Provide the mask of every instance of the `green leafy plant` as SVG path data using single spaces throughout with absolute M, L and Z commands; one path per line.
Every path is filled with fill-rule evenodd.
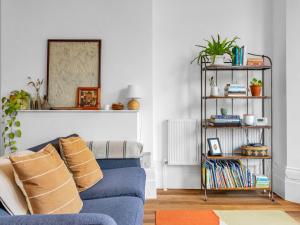
M 262 81 L 255 78 L 253 78 L 250 83 L 252 87 L 253 86 L 258 86 L 262 87 L 263 86 L 263 82 Z
M 31 97 L 29 93 L 23 90 L 19 91 L 12 91 L 11 94 L 12 96 L 16 96 L 17 97 L 20 104 L 20 108 L 21 110 L 25 110 L 29 108 L 30 101 L 30 97 Z
M 211 41 L 207 40 L 204 40 L 207 42 L 207 46 L 201 45 L 195 45 L 196 47 L 200 47 L 202 50 L 199 52 L 197 57 L 193 59 L 191 63 L 192 63 L 197 60 L 198 64 L 200 61 L 202 56 L 211 56 L 212 58 L 212 63 L 214 63 L 217 55 L 223 55 L 228 54 L 231 58 L 232 56 L 232 48 L 236 46 L 236 40 L 239 39 L 236 35 L 232 40 L 230 40 L 227 38 L 226 37 L 223 41 L 221 38 L 219 34 L 218 33 L 217 38 L 215 38 L 212 36 L 211 35 L 212 40 Z
M 22 135 L 21 128 L 20 130 L 21 123 L 18 119 L 17 121 L 18 112 L 21 108 L 22 104 L 22 102 L 25 98 L 30 97 L 28 93 L 22 90 L 20 91 L 13 91 L 10 95 L 9 97 L 3 97 L 2 100 L 2 109 L 3 113 L 2 118 L 2 123 L 4 124 L 4 128 L 2 132 L 3 143 L 5 150 L 9 149 L 11 153 L 17 151 L 17 145 L 16 138 L 20 138 Z

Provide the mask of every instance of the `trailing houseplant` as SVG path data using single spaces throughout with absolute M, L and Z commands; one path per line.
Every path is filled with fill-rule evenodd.
M 261 95 L 261 91 L 262 89 L 263 83 L 262 81 L 255 78 L 253 78 L 250 83 L 250 87 L 252 96 L 259 96 Z
M 30 97 L 31 97 L 29 93 L 23 90 L 19 90 L 21 91 L 12 91 L 10 95 L 15 96 L 19 97 L 18 98 L 18 100 L 20 104 L 20 109 L 23 110 L 28 110 L 30 107 Z
M 206 46 L 202 45 L 194 45 L 203 49 L 199 52 L 197 57 L 192 60 L 192 63 L 197 60 L 198 64 L 200 61 L 202 56 L 209 56 L 211 59 L 211 63 L 216 65 L 220 65 L 224 64 L 224 57 L 226 54 L 232 57 L 232 48 L 236 46 L 236 40 L 239 39 L 236 35 L 232 40 L 225 38 L 223 41 L 218 33 L 217 38 L 211 36 L 211 41 L 207 40 L 204 41 L 208 42 Z
M 22 103 L 24 100 L 25 96 L 29 97 L 29 94 L 22 90 L 20 91 L 14 91 L 8 96 L 10 97 L 3 97 L 2 100 L 2 109 L 3 113 L 2 118 L 2 123 L 4 124 L 2 134 L 3 143 L 5 150 L 9 149 L 11 153 L 17 151 L 17 145 L 16 147 L 17 142 L 16 139 L 21 137 L 22 135 L 21 128 L 20 130 L 21 122 L 17 119 L 18 113 L 18 112 L 22 107 Z

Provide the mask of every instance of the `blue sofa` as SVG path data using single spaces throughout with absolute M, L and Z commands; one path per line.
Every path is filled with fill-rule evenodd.
M 102 160 L 97 160 L 104 174 L 104 178 L 95 185 L 89 189 L 80 193 L 80 196 L 83 201 L 83 208 L 79 214 L 49 215 L 36 215 L 10 216 L 2 206 L 0 208 L 0 225 L 142 225 L 143 223 L 145 192 L 145 178 L 146 178 L 144 170 L 141 168 L 139 159 L 104 159 Z M 53 144 L 58 149 L 58 139 L 56 139 L 32 148 L 29 150 L 37 151 L 49 143 Z

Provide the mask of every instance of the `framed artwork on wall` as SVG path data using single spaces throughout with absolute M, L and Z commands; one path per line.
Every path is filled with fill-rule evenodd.
M 77 94 L 77 108 L 90 110 L 95 109 L 93 110 L 100 109 L 100 92 L 98 87 L 78 87 Z
M 74 39 L 49 39 L 48 42 L 47 76 L 47 93 L 49 104 L 54 108 L 72 108 L 77 106 L 77 95 L 78 87 L 97 87 L 99 92 L 101 85 L 101 40 L 89 39 L 82 40 Z

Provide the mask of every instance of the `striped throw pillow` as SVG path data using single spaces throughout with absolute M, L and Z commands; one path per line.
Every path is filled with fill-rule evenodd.
M 9 156 L 14 170 L 16 182 L 22 191 L 26 199 L 30 213 L 33 214 L 56 214 L 77 213 L 81 210 L 83 203 L 79 196 L 76 186 L 72 177 L 66 166 L 56 150 L 53 146 L 49 144 L 41 150 L 39 152 L 23 156 Z
M 79 192 L 83 191 L 91 187 L 103 178 L 103 174 L 92 152 L 88 147 L 86 143 L 82 138 L 78 137 L 72 137 L 64 139 L 60 139 L 60 147 L 61 155 L 72 174 L 76 184 Z

